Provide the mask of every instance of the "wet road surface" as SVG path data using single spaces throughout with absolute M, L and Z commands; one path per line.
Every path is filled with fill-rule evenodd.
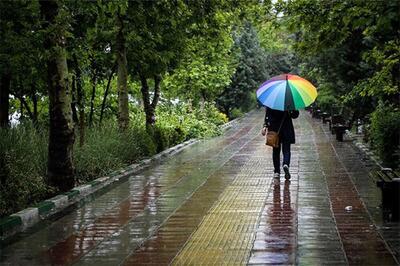
M 367 175 L 374 166 L 362 157 L 349 142 L 337 142 L 324 125 L 303 112 L 298 119 L 294 120 L 297 142 L 292 148 L 291 181 L 274 182 L 270 147 L 265 146 L 260 133 L 264 113 L 260 110 L 250 114 L 219 137 L 197 143 L 165 161 L 140 172 L 79 208 L 54 221 L 22 235 L 17 241 L 0 248 L 0 265 L 139 265 L 143 264 L 164 265 L 189 265 L 194 264 L 237 265 L 397 265 L 400 258 L 400 223 L 388 223 L 382 220 L 379 190 Z M 345 206 L 352 206 L 352 212 L 345 211 Z

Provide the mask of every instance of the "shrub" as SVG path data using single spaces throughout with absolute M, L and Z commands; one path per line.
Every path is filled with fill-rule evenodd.
M 41 199 L 50 196 L 54 191 L 52 188 L 47 186 L 45 180 L 47 165 L 47 141 L 48 135 L 46 131 L 35 129 L 31 123 L 27 122 L 20 125 L 16 128 L 4 129 L 0 129 L 0 217 L 11 213 L 15 211 L 37 202 Z
M 321 109 L 322 110 L 326 112 L 332 112 L 334 107 L 339 105 L 339 104 L 336 97 L 332 95 L 324 95 L 320 97 L 318 97 L 318 105 Z
M 227 116 L 223 113 L 222 113 L 216 108 L 214 104 L 208 104 L 205 109 L 204 112 L 207 120 L 216 125 L 221 125 L 225 123 L 229 120 Z
M 400 127 L 400 110 L 389 105 L 385 105 L 381 102 L 371 116 L 371 121 L 370 134 L 369 138 L 371 142 L 372 147 L 375 149 L 385 165 L 394 168 L 398 168 L 400 163 L 398 151 L 399 151 Z
M 243 116 L 243 112 L 239 109 L 238 108 L 234 108 L 233 110 L 232 108 L 231 115 L 231 119 L 233 119 L 238 118 Z
M 119 131 L 117 125 L 112 121 L 105 121 L 105 123 L 100 126 L 95 126 L 86 130 L 85 143 L 82 147 L 79 147 L 77 142 L 75 142 L 74 153 L 74 161 L 77 181 L 80 183 L 90 180 L 97 176 L 107 174 L 110 169 L 115 169 L 124 166 L 127 152 L 123 147 L 129 148 L 126 142 L 126 138 L 123 137 Z
M 102 125 L 98 125 L 88 129 L 86 135 L 86 141 L 83 147 L 79 147 L 77 143 L 75 145 L 74 154 L 77 182 L 82 183 L 91 180 L 101 175 L 105 175 L 114 170 L 125 166 L 132 163 L 136 162 L 142 158 L 151 156 L 155 154 L 157 150 L 156 144 L 153 142 L 153 138 L 148 134 L 144 127 L 144 118 L 140 116 L 135 116 L 129 128 L 124 132 L 120 132 L 117 124 L 115 120 L 106 120 Z
M 208 106 L 202 111 L 196 110 L 190 111 L 187 105 L 183 104 L 179 106 L 160 106 L 157 111 L 157 121 L 152 133 L 145 129 L 145 117 L 143 111 L 136 109 L 131 112 L 130 116 L 131 120 L 129 128 L 124 132 L 120 132 L 115 119 L 108 118 L 100 125 L 96 124 L 86 129 L 85 142 L 81 148 L 77 140 L 75 143 L 74 150 L 74 164 L 77 183 L 81 184 L 147 157 L 186 140 L 190 138 L 194 138 L 214 136 L 220 133 L 218 126 L 226 121 L 226 117 L 218 112 L 214 106 Z M 51 196 L 55 193 L 55 189 L 46 185 L 48 131 L 35 129 L 31 123 L 26 123 L 13 128 L 5 130 L 0 130 L 0 217 L 7 215 L 34 204 Z

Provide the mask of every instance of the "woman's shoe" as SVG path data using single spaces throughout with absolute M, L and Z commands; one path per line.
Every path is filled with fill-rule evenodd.
M 285 179 L 288 180 L 291 178 L 289 171 L 289 166 L 285 164 L 284 166 L 283 164 L 283 169 L 285 173 Z
M 280 177 L 280 173 L 274 173 L 274 176 L 273 174 L 274 179 L 278 179 L 279 181 Z

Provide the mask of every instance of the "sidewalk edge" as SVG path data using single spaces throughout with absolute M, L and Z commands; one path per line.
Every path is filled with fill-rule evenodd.
M 191 139 L 189 140 L 167 149 L 151 157 L 113 172 L 106 176 L 100 177 L 85 184 L 80 185 L 66 192 L 45 200 L 32 207 L 29 207 L 18 212 L 0 219 L 0 241 L 2 242 L 7 240 L 18 233 L 22 232 L 53 215 L 62 211 L 68 207 L 86 198 L 96 192 L 107 187 L 116 182 L 126 178 L 135 173 L 146 168 L 152 163 L 156 161 L 161 161 L 170 157 L 178 153 L 187 147 L 199 141 L 198 139 Z

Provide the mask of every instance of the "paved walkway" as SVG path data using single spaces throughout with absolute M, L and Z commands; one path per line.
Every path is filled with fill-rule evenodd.
M 195 144 L 162 164 L 153 166 L 137 174 L 77 209 L 72 210 L 64 216 L 35 228 L 12 243 L 0 248 L 0 265 L 138 265 L 143 264 L 164 265 L 168 264 L 179 265 L 201 264 L 226 265 L 246 264 L 273 265 L 397 265 L 400 258 L 400 223 L 386 223 L 381 219 L 379 191 L 367 175 L 373 165 L 355 150 L 349 142 L 337 143 L 323 125 L 303 112 L 295 122 L 297 141 L 292 150 L 291 181 L 273 182 L 272 173 L 271 150 L 263 144 L 263 139 L 259 134 L 264 112 L 256 110 L 222 136 Z M 345 212 L 345 207 L 351 205 L 353 209 L 349 212 Z

